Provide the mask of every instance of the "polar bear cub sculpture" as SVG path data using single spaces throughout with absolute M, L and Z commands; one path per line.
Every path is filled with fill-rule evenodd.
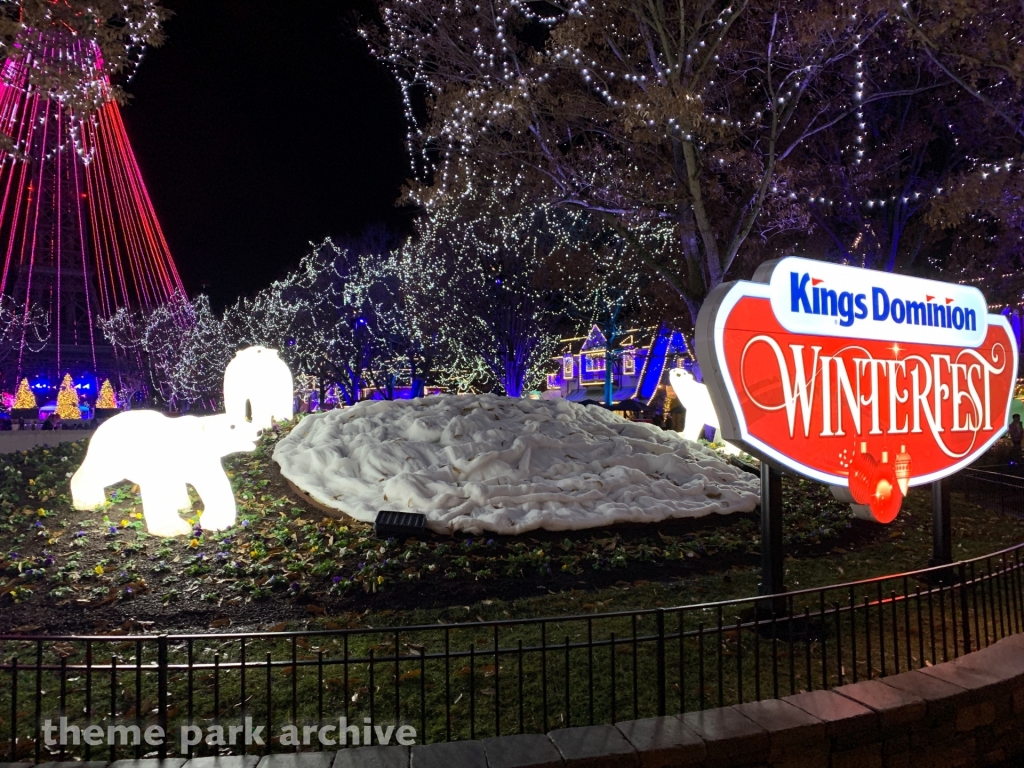
M 724 442 L 721 436 L 718 418 L 705 384 L 698 382 L 692 374 L 684 369 L 670 369 L 669 376 L 670 383 L 678 399 L 686 410 L 686 418 L 683 435 L 687 440 L 696 441 L 703 437 L 705 424 L 716 430 L 715 443 Z M 729 443 L 724 443 L 725 453 L 734 455 L 738 455 L 740 451 Z
M 189 534 L 190 525 L 178 515 L 178 510 L 191 507 L 186 484 L 193 485 L 205 505 L 201 523 L 204 530 L 220 530 L 232 526 L 236 519 L 235 498 L 220 459 L 231 453 L 253 451 L 258 433 L 256 425 L 229 415 L 170 418 L 156 411 L 131 411 L 118 414 L 100 426 L 90 442 L 85 461 L 71 479 L 73 507 L 80 510 L 95 509 L 106 502 L 105 488 L 125 479 L 140 486 L 147 529 L 150 534 L 165 537 Z
M 235 418 L 248 420 L 258 429 L 269 429 L 272 425 L 272 420 L 285 421 L 293 418 L 294 400 L 294 387 L 291 372 L 276 350 L 258 346 L 254 346 L 239 351 L 227 366 L 224 376 L 224 396 L 226 412 Z

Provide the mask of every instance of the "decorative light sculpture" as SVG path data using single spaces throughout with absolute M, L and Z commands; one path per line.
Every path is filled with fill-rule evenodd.
M 16 59 L 6 59 L 0 67 L 0 131 L 13 139 L 13 146 L 0 153 L 0 291 L 28 311 L 36 303 L 49 314 L 50 339 L 40 353 L 30 349 L 24 332 L 18 346 L 17 370 L 57 380 L 61 371 L 110 369 L 114 355 L 95 325 L 97 316 L 108 316 L 121 307 L 150 307 L 163 301 L 182 286 L 126 134 L 118 104 L 114 101 L 99 46 L 62 29 L 27 31 L 26 54 Z M 58 71 L 69 66 L 86 73 L 87 80 L 80 87 L 98 94 L 98 107 L 83 114 L 63 101 L 63 95 L 49 93 L 30 83 L 33 68 Z
M 96 410 L 112 410 L 118 408 L 116 397 L 111 383 L 109 379 L 105 379 L 102 384 L 95 406 Z
M 257 431 L 252 425 L 226 415 L 170 418 L 156 411 L 127 411 L 115 415 L 99 427 L 90 442 L 85 461 L 71 479 L 73 507 L 80 510 L 93 510 L 106 503 L 105 488 L 125 479 L 139 485 L 148 533 L 164 537 L 189 534 L 192 526 L 178 515 L 178 510 L 191 507 L 186 484 L 194 487 L 205 505 L 200 524 L 206 530 L 221 530 L 234 525 L 237 512 L 232 488 L 221 464 L 221 456 L 254 450 Z
M 241 418 L 258 429 L 268 429 L 276 422 L 291 420 L 294 414 L 294 387 L 292 375 L 286 363 L 279 358 L 277 350 L 254 345 L 238 352 L 226 368 L 224 376 L 224 390 L 225 410 L 235 419 Z
M 686 421 L 682 433 L 685 438 L 695 442 L 704 436 L 705 425 L 715 429 L 715 440 L 723 445 L 726 453 L 732 455 L 739 455 L 739 449 L 721 440 L 719 421 L 706 386 L 696 380 L 692 374 L 684 369 L 676 368 L 669 371 L 670 383 L 679 401 L 686 410 Z
M 23 378 L 19 384 L 15 397 L 13 408 L 18 409 L 32 409 L 37 408 L 37 402 L 34 394 L 31 389 L 27 378 Z
M 56 414 L 62 419 L 67 420 L 81 420 L 81 415 L 79 398 L 76 391 L 70 374 L 66 374 L 62 382 L 57 398 Z
M 85 461 L 71 479 L 72 505 L 78 510 L 93 510 L 106 503 L 105 488 L 126 479 L 139 485 L 148 533 L 164 537 L 190 534 L 191 527 L 177 512 L 191 506 L 186 484 L 193 486 L 205 505 L 200 521 L 204 530 L 223 530 L 235 524 L 237 512 L 232 488 L 219 459 L 232 453 L 252 451 L 261 429 L 272 425 L 272 421 L 292 418 L 293 379 L 287 365 L 278 358 L 276 350 L 254 347 L 238 352 L 225 373 L 224 390 L 228 413 L 214 416 L 170 418 L 156 411 L 127 411 L 115 415 L 98 427 L 90 442 Z

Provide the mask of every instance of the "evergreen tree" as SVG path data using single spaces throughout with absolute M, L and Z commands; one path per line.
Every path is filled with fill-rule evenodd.
M 95 406 L 98 409 L 115 409 L 118 407 L 112 384 L 108 378 L 102 382 L 100 393 Z
M 61 419 L 68 420 L 72 420 L 81 419 L 81 413 L 79 407 L 79 400 L 78 395 L 74 387 L 70 374 L 66 374 L 62 382 L 60 390 L 57 397 L 57 404 L 56 413 Z
M 37 403 L 34 394 L 31 390 L 27 378 L 23 378 L 20 383 L 17 390 L 13 407 L 15 409 L 32 409 L 37 408 Z

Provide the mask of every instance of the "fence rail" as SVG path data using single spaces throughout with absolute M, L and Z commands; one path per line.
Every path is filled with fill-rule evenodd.
M 954 565 L 774 596 L 639 611 L 461 624 L 270 633 L 68 637 L 0 636 L 0 759 L 113 759 L 182 752 L 191 755 L 292 750 L 315 745 L 344 718 L 348 746 L 366 725 L 415 728 L 417 743 L 475 738 L 684 712 L 835 686 L 943 662 L 1023 629 L 1024 609 L 1021 546 Z M 208 740 L 183 747 L 177 735 L 191 725 Z M 64 744 L 55 731 L 44 732 L 47 719 L 56 725 L 63 716 L 68 726 Z M 241 743 L 247 719 L 251 733 L 262 727 L 262 742 Z M 157 726 L 169 739 L 147 744 L 145 733 Z
M 1002 472 L 980 469 L 972 469 L 964 470 L 953 476 L 951 490 L 963 493 L 965 500 L 994 511 L 1010 515 L 1019 519 L 1024 519 L 1024 477 L 1006 473 L 1004 466 Z

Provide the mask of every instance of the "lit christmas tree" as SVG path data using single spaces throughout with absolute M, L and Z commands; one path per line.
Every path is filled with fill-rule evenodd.
M 17 391 L 13 408 L 16 409 L 32 409 L 37 408 L 37 403 L 33 392 L 31 390 L 27 378 L 24 378 L 20 383 Z
M 70 374 L 66 374 L 63 380 L 57 399 L 57 404 L 56 413 L 61 419 L 70 420 L 81 419 L 81 413 L 79 407 L 79 399 L 74 387 Z
M 107 379 L 102 382 L 100 393 L 95 406 L 98 409 L 115 409 L 118 407 L 113 388 L 109 379 Z

